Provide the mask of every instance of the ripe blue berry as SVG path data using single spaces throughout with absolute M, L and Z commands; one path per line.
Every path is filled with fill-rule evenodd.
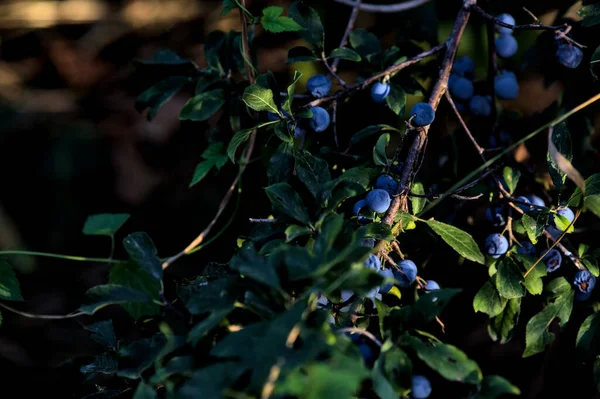
M 375 239 L 371 239 L 373 238 L 369 239 L 363 239 L 360 245 L 363 247 L 374 248 L 375 243 Z
M 375 271 L 379 271 L 381 268 L 381 263 L 378 257 L 374 254 L 370 254 L 366 261 L 365 259 L 364 265 L 369 268 Z
M 452 95 L 457 98 L 461 100 L 468 100 L 473 96 L 474 92 L 474 87 L 472 82 L 468 78 L 457 76 L 449 80 L 449 89 Z
M 524 242 L 520 242 L 521 246 L 517 246 L 517 253 L 519 254 L 535 256 L 536 254 L 536 249 L 534 245 L 530 242 L 528 241 L 522 241 Z
M 380 189 L 382 189 L 388 192 L 388 194 L 393 195 L 395 191 L 397 184 L 397 183 L 391 176 L 387 175 L 380 175 L 377 179 L 376 183 L 375 184 L 375 188 Z
M 519 86 L 515 74 L 509 71 L 505 71 L 495 77 L 494 86 L 495 92 L 498 97 L 505 100 L 509 100 L 517 98 L 519 93 Z
M 511 15 L 507 13 L 503 13 L 496 18 L 499 20 L 507 24 L 513 25 L 517 24 L 516 23 L 515 19 Z M 496 25 L 498 33 L 502 35 L 511 35 L 513 31 L 513 29 L 512 28 L 508 28 L 500 25 Z
M 389 95 L 391 88 L 389 84 L 387 83 L 375 82 L 371 88 L 371 96 L 374 102 L 378 103 L 382 103 L 385 102 L 386 97 Z
M 375 361 L 375 355 L 373 351 L 369 345 L 365 343 L 361 343 L 357 346 L 365 363 L 369 368 L 372 367 Z
M 432 391 L 432 387 L 430 381 L 424 376 L 420 375 L 416 375 L 412 377 L 411 397 L 415 399 L 425 399 L 429 397 Z
M 521 202 L 516 204 L 522 211 L 527 212 L 531 209 L 527 204 L 531 204 L 530 203 L 529 199 L 524 196 L 519 196 L 515 198 L 517 200 Z
M 366 201 L 364 200 L 360 200 L 356 202 L 353 207 L 353 213 L 355 216 L 359 216 L 361 209 L 366 205 Z
M 330 93 L 332 86 L 332 82 L 328 77 L 324 75 L 319 74 L 313 76 L 308 80 L 307 84 L 307 88 L 313 97 L 318 98 L 325 97 Z
M 596 277 L 591 273 L 587 270 L 579 270 L 575 275 L 574 280 L 574 284 L 578 289 L 582 293 L 587 294 L 591 293 L 595 286 L 596 281 Z
M 330 123 L 330 115 L 324 108 L 316 106 L 318 107 L 312 107 L 311 110 L 313 115 L 310 121 L 310 127 L 316 132 L 321 132 L 326 130 Z
M 576 290 L 574 299 L 577 301 L 586 301 L 590 299 L 592 295 L 592 292 L 586 293 L 584 293 L 577 291 Z
M 492 223 L 493 227 L 498 227 L 503 226 L 506 222 L 503 217 L 504 207 L 501 205 L 497 205 L 495 206 L 491 206 L 486 209 L 485 215 L 487 220 Z
M 417 273 L 417 268 L 415 263 L 410 260 L 402 260 L 398 265 L 402 271 L 393 270 L 394 278 L 398 281 L 398 285 L 403 288 L 408 288 L 413 284 L 416 279 Z
M 486 117 L 490 115 L 492 110 L 491 96 L 484 96 L 476 95 L 471 98 L 469 104 L 469 108 L 473 114 L 473 115 L 478 116 Z
M 385 279 L 394 279 L 394 275 L 391 269 L 384 269 L 377 272 Z M 387 293 L 392 289 L 393 285 L 392 283 L 387 282 L 383 284 L 379 290 L 379 293 Z
M 491 235 L 486 238 L 485 243 L 485 247 L 486 251 L 492 258 L 496 259 L 505 254 L 508 250 L 509 245 L 508 241 L 505 237 L 500 234 L 495 233 Z
M 391 203 L 391 198 L 387 191 L 380 189 L 374 189 L 367 194 L 365 201 L 366 205 L 374 212 L 379 213 L 383 213 L 387 211 Z
M 501 35 L 495 38 L 495 45 L 497 53 L 500 57 L 505 58 L 509 58 L 515 55 L 518 49 L 518 43 L 514 36 L 510 35 Z
M 436 281 L 432 280 L 426 280 L 426 284 L 424 288 L 427 291 L 439 290 L 440 288 L 439 284 Z
M 426 126 L 430 124 L 434 121 L 435 117 L 435 110 L 427 103 L 422 102 L 414 105 L 410 111 L 409 117 L 414 117 L 411 122 L 414 126 Z
M 562 231 L 550 225 L 546 227 L 546 231 L 556 240 L 557 239 L 562 235 Z
M 455 59 L 452 70 L 453 73 L 459 76 L 470 78 L 473 78 L 474 76 L 475 65 L 473 60 L 468 56 L 462 56 Z
M 529 195 L 525 197 L 527 197 L 531 204 L 542 207 L 545 207 L 546 205 L 544 201 L 539 197 L 535 195 Z
M 561 208 L 557 209 L 556 213 L 566 218 L 569 222 L 570 223 L 573 221 L 575 216 L 573 212 L 570 208 Z M 564 231 L 564 229 L 563 229 L 556 224 L 556 221 L 553 214 L 552 218 L 553 224 L 560 232 Z
M 559 44 L 556 54 L 557 59 L 560 64 L 568 68 L 574 69 L 578 67 L 581 62 L 583 58 L 583 53 L 581 49 L 575 46 L 568 43 Z
M 542 253 L 543 258 L 542 259 L 546 266 L 547 272 L 553 272 L 557 270 L 561 265 L 562 260 L 562 256 L 560 252 L 554 248 L 549 251 L 545 249 Z

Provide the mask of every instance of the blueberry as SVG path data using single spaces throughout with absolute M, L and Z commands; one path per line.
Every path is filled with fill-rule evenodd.
M 575 216 L 573 212 L 570 208 L 561 208 L 557 209 L 556 213 L 566 218 L 569 222 L 570 223 L 573 221 Z M 564 231 L 564 229 L 562 229 L 557 225 L 553 215 L 552 219 L 554 227 L 555 227 L 560 231 Z
M 375 82 L 371 88 L 371 97 L 375 103 L 381 103 L 385 102 L 386 97 L 389 95 L 391 88 L 389 84 L 387 83 Z
M 414 117 L 411 122 L 414 126 L 426 126 L 430 124 L 434 121 L 435 117 L 435 110 L 427 103 L 421 102 L 414 105 L 410 111 L 409 117 Z
M 575 293 L 575 300 L 578 301 L 586 301 L 590 299 L 592 295 L 592 292 L 586 293 L 584 293 L 577 291 Z
M 417 268 L 415 263 L 410 260 L 402 260 L 398 265 L 402 271 L 393 270 L 393 273 L 396 280 L 398 280 L 398 285 L 403 288 L 408 288 L 413 284 L 416 279 L 417 273 Z
M 546 230 L 555 240 L 559 238 L 562 234 L 562 231 L 558 229 L 553 226 L 548 226 L 547 225 Z
M 587 294 L 591 293 L 595 286 L 596 281 L 596 277 L 592 273 L 587 270 L 580 270 L 575 274 L 574 281 L 575 285 L 581 293 Z
M 518 47 L 518 43 L 514 36 L 510 35 L 501 35 L 495 38 L 495 45 L 497 53 L 500 57 L 505 58 L 509 58 L 513 56 L 517 53 Z
M 583 53 L 581 49 L 575 46 L 568 43 L 559 44 L 556 54 L 559 63 L 565 67 L 573 69 L 578 67 L 581 62 L 583 58 Z
M 526 212 L 530 211 L 531 208 L 527 205 L 525 204 L 530 204 L 530 203 L 529 199 L 524 196 L 519 196 L 515 198 L 518 201 L 520 201 L 520 203 L 516 203 L 516 204 L 522 211 Z
M 374 212 L 379 213 L 383 213 L 387 211 L 391 203 L 391 198 L 387 191 L 380 189 L 372 189 L 367 195 L 365 199 L 366 205 Z
M 486 209 L 485 215 L 487 220 L 492 223 L 493 227 L 500 227 L 506 223 L 503 216 L 504 208 L 502 205 L 498 205 L 494 206 L 491 206 Z
M 296 121 L 296 123 L 295 128 L 292 122 L 288 123 L 288 127 L 291 131 L 293 128 L 293 137 L 297 139 L 306 136 L 307 132 L 310 127 L 310 122 L 306 119 L 300 119 Z
M 375 354 L 369 345 L 365 343 L 361 343 L 357 346 L 365 363 L 369 368 L 372 367 L 375 361 Z
M 440 288 L 439 284 L 436 281 L 432 280 L 426 280 L 426 284 L 424 288 L 427 291 L 439 290 Z
M 361 210 L 366 204 L 365 200 L 360 200 L 356 202 L 353 207 L 353 214 L 356 216 L 358 216 Z
M 506 100 L 510 100 L 514 99 L 518 97 L 519 90 L 519 86 L 515 74 L 511 72 L 503 72 L 495 77 L 494 86 L 495 91 L 497 96 L 502 99 Z
M 485 247 L 486 251 L 492 258 L 496 259 L 498 258 L 507 252 L 509 245 L 508 241 L 505 237 L 500 234 L 496 233 L 491 235 L 486 238 L 485 243 Z
M 562 256 L 560 252 L 556 249 L 552 249 L 549 251 L 545 249 L 542 253 L 542 260 L 546 266 L 547 272 L 553 272 L 558 269 L 561 265 L 562 260 Z
M 321 132 L 326 130 L 330 123 L 330 115 L 324 108 L 316 106 L 318 107 L 312 107 L 311 110 L 313 115 L 310 121 L 310 127 L 316 132 Z
M 360 245 L 363 247 L 374 248 L 375 244 L 375 239 L 371 239 L 373 238 L 369 239 L 363 239 Z
M 527 241 L 522 241 L 524 242 L 520 242 L 521 246 L 517 246 L 517 254 L 537 256 L 536 255 L 536 249 L 534 245 L 531 242 Z
M 268 112 L 267 115 L 268 120 L 271 121 L 275 121 L 279 120 L 279 115 L 275 114 L 277 113 Z
M 515 19 L 511 15 L 507 13 L 500 14 L 502 15 L 497 16 L 497 19 L 507 24 L 513 25 L 517 24 L 516 23 Z M 502 35 L 511 35 L 513 31 L 513 29 L 498 25 L 497 26 L 497 31 Z
M 332 87 L 332 82 L 328 77 L 324 75 L 319 74 L 313 76 L 308 80 L 307 84 L 307 88 L 313 97 L 319 98 L 327 96 L 330 92 Z
M 546 206 L 545 202 L 539 197 L 535 195 L 528 195 L 527 198 L 530 202 L 532 204 L 537 206 L 544 207 Z
M 380 175 L 377 179 L 377 180 L 375 184 L 375 188 L 380 189 L 387 191 L 390 196 L 394 195 L 397 184 L 397 183 L 391 176 L 387 175 Z
M 318 304 L 321 305 L 319 308 L 323 308 L 327 306 L 329 302 L 327 298 L 322 295 L 320 295 L 317 301 Z
M 452 72 L 457 75 L 469 78 L 473 78 L 474 76 L 475 65 L 473 60 L 468 56 L 462 56 L 457 58 L 456 58 L 453 65 Z
M 473 96 L 474 92 L 474 88 L 473 84 L 469 79 L 462 77 L 458 76 L 449 81 L 449 89 L 452 95 L 457 98 L 461 100 L 468 100 Z
M 490 115 L 492 110 L 492 104 L 490 96 L 486 96 L 474 95 L 471 99 L 469 103 L 469 108 L 473 114 L 473 115 L 478 116 L 486 117 Z
M 365 266 L 375 271 L 379 271 L 381 268 L 381 263 L 378 257 L 374 254 L 370 254 L 366 261 L 364 263 Z
M 412 377 L 411 397 L 415 399 L 425 399 L 429 397 L 432 391 L 432 387 L 430 381 L 424 376 L 420 375 L 416 375 Z
M 378 273 L 385 279 L 394 279 L 394 275 L 391 269 L 383 269 L 383 270 L 379 270 Z M 388 293 L 392 288 L 394 283 L 386 282 L 379 288 L 379 293 Z
M 348 301 L 354 294 L 354 292 L 350 290 L 342 290 L 341 293 L 341 301 L 344 302 Z M 346 306 L 340 309 L 340 312 L 344 312 L 343 313 L 347 312 L 351 309 L 352 303 L 351 303 Z

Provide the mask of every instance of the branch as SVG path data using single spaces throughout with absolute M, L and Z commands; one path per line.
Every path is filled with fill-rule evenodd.
M 342 328 L 336 331 L 339 333 L 343 333 L 347 332 L 352 333 L 357 333 L 365 336 L 370 339 L 376 344 L 380 347 L 382 346 L 382 343 L 370 332 L 366 330 L 358 328 L 353 327 L 350 327 L 346 328 Z
M 363 11 L 378 13 L 395 13 L 409 10 L 418 7 L 427 3 L 432 0 L 408 0 L 410 1 L 401 2 L 396 4 L 384 5 L 364 3 L 360 4 L 358 8 Z M 339 3 L 350 6 L 355 6 L 361 1 L 345 0 L 333 0 Z
M 447 49 L 440 73 L 440 77 L 436 83 L 430 96 L 429 103 L 435 111 L 440 103 L 441 98 L 447 90 L 448 80 L 459 43 L 470 16 L 470 8 L 474 5 L 476 0 L 465 0 L 458 14 L 455 24 L 445 45 Z M 386 213 L 384 223 L 391 225 L 400 207 L 400 203 L 406 203 L 406 195 L 410 188 L 409 186 L 413 171 L 421 154 L 423 148 L 428 135 L 429 125 L 418 129 L 417 137 L 415 137 L 408 154 L 400 181 L 396 188 L 395 195 L 390 207 Z
M 53 320 L 62 319 L 66 319 L 78 317 L 87 314 L 83 312 L 73 312 L 66 315 L 56 315 L 36 314 L 20 311 L 11 307 L 0 302 L 0 307 L 5 309 L 11 312 L 19 315 L 25 317 L 35 319 L 55 319 Z
M 345 46 L 347 42 L 350 32 L 353 30 L 355 22 L 356 21 L 362 0 L 356 0 L 353 8 L 345 31 L 343 35 L 339 46 L 340 48 Z M 339 58 L 335 58 L 331 66 L 332 71 L 336 73 L 340 60 Z
M 488 13 L 483 10 L 482 8 L 475 4 L 472 5 L 471 9 L 481 15 L 483 18 L 493 22 L 497 25 L 501 26 L 515 30 L 550 30 L 554 31 L 559 30 L 564 30 L 568 29 L 569 25 L 565 23 L 565 24 L 555 26 L 551 26 L 540 23 L 527 24 L 523 25 L 514 25 L 506 23 L 500 20 Z

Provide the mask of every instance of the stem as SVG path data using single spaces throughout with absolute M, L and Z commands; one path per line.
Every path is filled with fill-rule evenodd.
M 410 0 L 395 4 L 385 5 L 374 4 L 364 3 L 360 4 L 357 8 L 363 11 L 378 13 L 395 13 L 404 11 L 412 9 L 420 6 L 427 3 L 432 0 Z M 342 4 L 356 7 L 359 2 L 361 1 L 345 0 L 333 0 Z
M 341 40 L 339 47 L 344 47 L 346 44 L 350 33 L 354 27 L 362 1 L 363 0 L 357 0 L 354 5 L 346 28 Z M 339 64 L 340 60 L 339 58 L 335 58 L 332 64 L 331 68 L 335 73 Z
M 354 327 L 350 327 L 346 328 L 342 328 L 336 331 L 339 333 L 343 333 L 347 332 L 352 333 L 357 333 L 365 336 L 370 339 L 376 344 L 380 347 L 382 346 L 382 343 L 370 332 L 366 330 Z
M 87 314 L 83 312 L 73 312 L 66 315 L 56 315 L 36 314 L 20 311 L 0 302 L 0 307 L 11 312 L 27 318 L 38 319 L 51 319 L 55 320 L 60 319 L 66 319 L 78 317 Z
M 60 254 L 40 252 L 33 251 L 15 250 L 7 250 L 5 251 L 0 251 L 0 256 L 5 255 L 24 255 L 44 257 L 61 259 L 75 261 L 84 261 L 102 263 L 113 263 L 113 264 L 125 262 L 124 260 L 119 260 L 108 258 L 102 258 L 88 257 L 76 256 Z
M 327 59 L 324 53 L 323 53 L 321 57 L 321 60 L 330 74 L 337 80 L 342 87 L 347 87 L 347 85 L 345 81 L 337 74 L 329 64 Z
M 500 20 L 488 13 L 483 10 L 482 8 L 475 4 L 473 4 L 471 8 L 480 15 L 487 20 L 492 22 L 497 25 L 513 29 L 514 30 L 550 30 L 554 31 L 559 30 L 565 30 L 569 25 L 565 23 L 564 25 L 551 26 L 540 23 L 527 24 L 523 25 L 514 25 L 506 23 Z

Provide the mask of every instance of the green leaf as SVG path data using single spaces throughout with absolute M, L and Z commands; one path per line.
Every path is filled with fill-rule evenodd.
M 227 14 L 232 10 L 238 7 L 235 0 L 223 0 L 222 3 L 223 10 L 221 12 L 221 16 L 225 16 Z
M 355 145 L 366 138 L 380 132 L 395 132 L 401 134 L 403 133 L 395 127 L 383 124 L 377 125 L 372 125 L 365 128 L 352 135 L 350 142 L 350 146 Z
M 553 303 L 549 304 L 540 312 L 530 319 L 526 326 L 526 347 L 522 357 L 528 357 L 544 351 L 546 346 L 554 341 L 554 335 L 548 331 L 549 326 L 555 318 L 559 318 L 561 328 L 568 322 L 573 307 L 574 291 L 570 289 L 560 294 Z
M 320 49 L 324 48 L 324 29 L 317 11 L 300 0 L 296 0 L 290 6 L 288 10 L 288 15 L 299 25 L 305 30 L 299 32 L 304 40 L 305 40 L 310 44 Z
M 295 171 L 297 176 L 306 186 L 312 195 L 316 198 L 324 184 L 331 180 L 328 163 L 321 158 L 315 157 L 308 151 L 297 151 L 295 157 Z
M 337 58 L 350 61 L 359 62 L 362 60 L 361 56 L 355 51 L 349 48 L 345 47 L 341 47 L 333 50 L 328 58 L 329 59 L 333 59 Z
M 363 59 L 367 59 L 369 55 L 381 53 L 381 45 L 379 39 L 373 34 L 363 29 L 356 29 L 350 32 L 349 39 L 349 43 Z
M 283 182 L 271 185 L 265 188 L 266 193 L 274 209 L 285 214 L 303 224 L 308 226 L 310 223 L 310 219 L 305 206 L 302 200 L 298 194 L 288 183 Z
M 177 356 L 170 359 L 164 367 L 157 369 L 155 374 L 150 378 L 150 383 L 154 385 L 158 385 L 163 384 L 171 377 L 175 375 L 181 375 L 186 377 L 190 377 L 194 368 L 194 360 L 193 356 Z
M 409 336 L 404 336 L 401 343 L 411 347 L 416 353 L 418 357 L 422 360 L 432 369 L 448 380 L 472 384 L 477 384 L 481 382 L 482 378 L 482 373 L 477 363 L 468 358 L 466 354 L 456 347 L 452 345 L 441 343 L 431 343 L 427 344 L 416 338 Z
M 161 308 L 155 301 L 159 301 L 160 281 L 156 279 L 134 262 L 128 262 L 115 265 L 111 268 L 109 275 L 109 284 L 113 284 L 126 287 L 146 294 L 152 301 L 129 303 L 123 303 L 122 305 L 129 314 L 135 319 L 139 319 L 143 316 L 152 316 L 160 314 Z
M 287 227 L 285 231 L 286 238 L 286 242 L 290 242 L 299 237 L 308 235 L 312 234 L 312 230 L 309 228 L 304 226 L 294 225 L 292 224 Z
M 379 138 L 373 150 L 373 160 L 376 165 L 386 166 L 388 162 L 386 152 L 387 145 L 389 144 L 390 138 L 390 133 L 383 133 Z
M 187 339 L 193 346 L 196 346 L 199 340 L 201 339 L 212 330 L 217 327 L 234 308 L 233 304 L 228 308 L 222 308 L 211 311 L 209 315 L 203 320 L 195 325 L 189 332 Z
M 471 235 L 453 226 L 433 220 L 427 220 L 426 222 L 428 226 L 459 254 L 467 259 L 481 264 L 485 264 L 485 258 Z
M 109 374 L 113 374 L 117 372 L 118 366 L 117 360 L 110 354 L 105 353 L 95 357 L 93 361 L 89 364 L 85 365 L 80 368 L 80 372 L 84 374 L 96 373 Z
M 592 75 L 595 80 L 598 80 L 598 76 L 600 75 L 600 47 L 597 47 L 591 57 L 590 64 L 590 71 Z
M 138 384 L 138 385 L 135 391 L 132 399 L 154 399 L 158 398 L 157 393 L 153 387 L 149 384 L 142 381 Z
M 290 49 L 288 51 L 287 63 L 308 62 L 317 61 L 320 59 L 314 55 L 313 51 L 305 47 L 301 46 L 297 46 Z
M 293 99 L 295 92 L 295 87 L 298 81 L 302 75 L 303 74 L 297 71 L 294 71 L 294 76 L 291 83 L 290 84 L 287 89 L 287 97 L 286 97 L 282 106 L 282 109 L 292 115 L 292 107 Z
M 117 373 L 118 376 L 132 379 L 136 379 L 140 378 L 142 373 L 154 364 L 155 360 L 160 356 L 167 343 L 166 337 L 162 333 L 158 333 L 150 337 L 137 340 L 126 345 L 120 345 L 118 353 L 120 357 L 119 362 L 119 370 Z M 173 348 L 180 346 L 186 342 L 179 339 L 179 344 Z
M 232 385 L 240 376 L 246 370 L 238 367 L 238 363 L 229 361 L 212 364 L 194 371 L 190 379 L 183 383 L 177 392 L 176 399 L 193 399 L 198 398 L 200 391 L 202 394 L 202 399 L 221 399 L 226 397 L 224 390 Z
M 180 112 L 179 116 L 179 120 L 204 121 L 212 116 L 224 105 L 225 101 L 224 93 L 223 89 L 217 89 L 205 92 L 204 92 L 191 98 L 183 107 Z
M 403 89 L 398 85 L 391 83 L 390 86 L 390 92 L 386 98 L 386 102 L 390 109 L 397 115 L 403 115 L 406 102 L 406 95 Z
M 91 315 L 103 307 L 114 304 L 122 304 L 140 302 L 152 302 L 152 298 L 144 293 L 127 287 L 114 284 L 107 284 L 103 285 L 99 285 L 91 288 L 86 292 L 86 304 L 82 305 L 79 309 L 83 312 Z
M 491 319 L 488 326 L 488 332 L 493 341 L 497 341 L 501 344 L 504 344 L 511 340 L 520 315 L 521 298 L 509 299 L 503 311 L 497 316 Z
M 542 293 L 543 289 L 543 284 L 542 277 L 546 276 L 547 274 L 546 266 L 543 262 L 539 262 L 531 271 L 528 275 L 524 280 L 524 284 L 529 293 L 533 295 L 538 295 Z M 529 270 L 537 260 L 537 256 L 514 254 L 515 259 L 519 261 L 523 266 L 525 271 Z
M 286 32 L 291 32 L 303 30 L 303 27 L 290 18 L 281 16 L 283 12 L 283 8 L 276 6 L 271 6 L 263 9 L 263 15 L 261 19 L 261 23 L 264 29 L 267 31 L 275 33 Z
M 525 295 L 524 287 L 519 283 L 523 278 L 518 266 L 510 257 L 504 257 L 497 267 L 496 288 L 501 296 L 507 299 L 517 298 Z
M 162 279 L 163 270 L 161 262 L 157 255 L 157 250 L 151 238 L 144 232 L 135 232 L 123 238 L 123 244 L 124 248 L 133 261 L 149 273 L 153 277 L 158 280 Z
M 564 121 L 554 127 L 552 134 L 552 140 L 555 145 L 558 152 L 564 156 L 567 160 L 571 162 L 573 158 L 572 151 L 571 136 L 566 124 Z M 547 154 L 547 160 L 549 169 L 549 173 L 554 184 L 559 192 L 561 191 L 567 176 L 560 168 L 549 152 Z
M 523 214 L 521 221 L 524 228 L 530 241 L 534 244 L 538 243 L 538 238 L 542 235 L 545 228 L 548 224 L 548 214 L 549 213 L 545 212 L 534 211 L 529 213 Z
M 411 213 L 414 215 L 418 214 L 425 207 L 426 203 L 426 198 L 423 197 L 411 196 Z M 413 183 L 411 190 L 412 193 L 420 195 L 424 195 L 425 191 L 423 183 L 419 181 Z
M 520 395 L 521 393 L 518 387 L 512 385 L 509 381 L 504 378 L 500 376 L 494 375 L 489 376 L 485 376 L 483 380 L 481 385 L 481 389 L 471 398 L 476 399 L 497 399 L 503 396 L 508 394 L 515 395 Z
M 14 301 L 22 301 L 24 300 L 21 294 L 20 287 L 19 283 L 11 265 L 4 260 L 0 259 L 0 299 Z
M 583 19 L 582 24 L 584 27 L 588 27 L 600 24 L 600 4 L 596 3 L 595 4 L 591 4 L 583 6 L 579 9 L 578 13 Z
M 92 339 L 100 344 L 113 350 L 117 350 L 117 344 L 118 344 L 113 327 L 112 320 L 105 320 L 88 325 L 83 327 L 87 330 L 93 333 L 91 336 Z
M 585 203 L 586 207 L 584 208 L 588 207 L 588 198 L 596 197 L 600 196 L 600 174 L 595 174 L 585 179 Z M 568 202 L 568 206 L 579 207 L 581 200 L 582 194 L 580 188 L 576 187 L 573 193 Z M 600 212 L 596 212 L 599 208 L 596 208 L 597 210 L 589 209 L 598 215 L 600 215 Z
M 231 269 L 238 271 L 241 275 L 276 289 L 280 287 L 279 278 L 272 264 L 264 257 L 258 254 L 252 242 L 246 242 L 235 256 L 233 256 L 230 262 Z
M 138 96 L 135 101 L 135 108 L 140 112 L 147 108 L 149 108 L 147 115 L 147 120 L 150 121 L 155 117 L 162 106 L 167 102 L 188 83 L 191 82 L 191 78 L 183 76 L 171 76 L 152 86 Z
M 210 144 L 208 148 L 202 154 L 203 161 L 197 164 L 192 179 L 189 184 L 188 188 L 198 183 L 205 178 L 213 167 L 220 169 L 227 162 L 228 156 L 226 152 L 224 144 L 221 142 L 215 142 Z
M 227 154 L 230 160 L 235 164 L 236 162 L 235 156 L 238 148 L 240 145 L 248 140 L 254 129 L 254 128 L 241 130 L 235 133 L 230 142 L 227 148 Z
M 473 302 L 473 307 L 476 312 L 482 312 L 489 315 L 489 317 L 494 317 L 502 313 L 508 301 L 507 298 L 501 297 L 495 286 L 488 280 L 480 289 L 475 296 Z
M 271 156 L 267 170 L 268 183 L 273 184 L 287 181 L 292 175 L 294 168 L 295 160 L 293 155 L 294 151 L 293 146 L 286 143 L 281 143 L 275 153 Z
M 513 194 L 517 187 L 521 174 L 519 170 L 515 168 L 513 168 L 506 166 L 503 170 L 503 176 L 505 184 L 506 184 L 507 190 L 511 194 Z
M 247 106 L 256 111 L 268 111 L 276 114 L 281 115 L 281 114 L 274 101 L 274 95 L 272 90 L 263 87 L 257 84 L 255 84 L 247 87 L 244 92 L 242 99 Z
M 600 335 L 600 313 L 594 313 L 587 317 L 581 325 L 578 332 L 576 340 L 576 348 L 583 356 L 589 357 L 597 355 L 600 349 L 600 342 L 597 340 Z
M 431 292 L 422 294 L 414 304 L 409 306 L 403 306 L 400 310 L 401 317 L 411 326 L 426 324 L 432 321 L 437 317 L 441 315 L 449 302 L 453 297 L 462 291 L 461 289 L 449 288 L 445 288 Z
M 97 214 L 88 216 L 85 222 L 82 232 L 86 235 L 96 235 L 113 236 L 129 218 L 130 214 L 123 213 L 123 214 L 107 214 Z
M 382 345 L 380 354 L 373 367 L 372 374 L 373 388 L 376 394 L 382 399 L 397 399 L 399 395 L 405 392 L 411 387 L 412 363 L 407 353 L 399 348 L 393 346 L 389 340 Z

